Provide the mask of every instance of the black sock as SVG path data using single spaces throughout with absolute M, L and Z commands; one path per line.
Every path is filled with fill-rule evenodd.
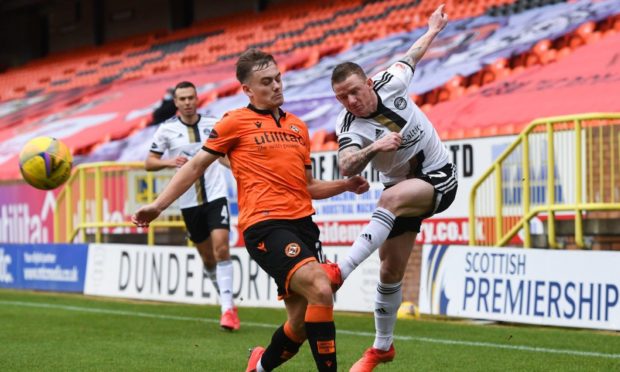
M 335 334 L 335 325 L 333 321 L 333 307 L 322 306 L 318 305 L 309 305 L 307 309 L 305 323 L 307 336 L 318 370 L 322 372 L 326 372 L 337 371 L 336 347 Z
M 291 358 L 298 352 L 300 347 L 303 343 L 303 341 L 299 342 L 293 340 L 287 336 L 284 330 L 285 325 L 281 325 L 273 334 L 271 342 L 265 351 L 261 358 L 261 365 L 265 370 L 270 371 L 274 369 L 287 361 Z

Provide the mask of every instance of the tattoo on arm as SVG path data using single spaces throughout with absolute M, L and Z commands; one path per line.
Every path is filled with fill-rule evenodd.
M 437 34 L 432 32 L 428 32 L 423 35 L 412 45 L 403 58 L 404 61 L 408 63 L 415 68 L 416 65 L 421 59 L 426 52 L 431 43 Z
M 414 48 L 412 47 L 405 55 L 402 59 L 403 61 L 407 63 L 411 66 L 415 68 L 415 67 L 417 63 L 421 58 L 422 54 L 421 52 L 422 48 L 418 47 Z
M 352 176 L 361 173 L 367 165 L 377 153 L 370 146 L 358 150 L 354 148 L 345 149 L 339 153 L 339 165 L 344 176 Z

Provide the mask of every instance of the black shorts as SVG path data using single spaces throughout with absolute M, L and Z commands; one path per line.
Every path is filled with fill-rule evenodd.
M 321 244 L 319 240 L 320 231 L 310 216 L 301 219 L 289 220 L 271 220 L 260 222 L 247 228 L 244 233 L 244 237 L 246 248 L 254 261 L 276 281 L 279 299 L 286 297 L 291 294 L 288 287 L 290 278 L 295 271 L 309 261 L 324 262 Z
M 393 238 L 408 232 L 414 232 L 419 233 L 422 221 L 427 218 L 432 216 L 445 210 L 452 204 L 455 198 L 458 186 L 456 175 L 456 168 L 454 164 L 448 163 L 442 168 L 426 173 L 421 173 L 415 177 L 431 184 L 435 190 L 433 198 L 434 209 L 430 212 L 422 216 L 410 217 L 396 217 L 394 225 L 387 239 Z
M 201 243 L 208 239 L 212 230 L 217 229 L 223 229 L 230 230 L 229 217 L 229 212 L 227 200 L 225 197 L 194 207 L 186 208 L 181 210 L 189 238 L 193 243 Z

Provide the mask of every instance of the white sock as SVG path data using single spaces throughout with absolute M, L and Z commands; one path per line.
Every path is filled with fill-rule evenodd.
M 352 271 L 358 266 L 385 242 L 393 226 L 396 216 L 386 209 L 378 207 L 373 214 L 369 223 L 363 229 L 361 233 L 355 241 L 352 247 L 348 250 L 347 255 L 343 260 L 338 262 L 343 280 L 347 278 Z
M 210 269 L 205 266 L 204 270 L 211 282 L 217 293 L 219 294 L 219 288 L 217 280 L 217 276 L 216 267 L 214 267 Z
M 222 313 L 232 308 L 233 308 L 233 265 L 231 260 L 225 260 L 217 263 L 217 282 L 219 286 L 220 301 L 221 305 Z
M 259 362 L 257 364 L 256 368 L 256 372 L 266 372 L 266 371 L 262 366 L 260 359 Z
M 402 288 L 401 283 L 390 284 L 378 283 L 375 301 L 375 312 L 374 316 L 376 333 L 373 347 L 385 351 L 389 350 L 390 346 L 393 342 L 393 336 L 398 310 L 402 302 Z

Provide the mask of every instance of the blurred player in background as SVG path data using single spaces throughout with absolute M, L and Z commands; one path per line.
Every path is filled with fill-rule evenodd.
M 330 279 L 338 286 L 362 262 L 380 247 L 380 281 L 377 288 L 375 304 L 375 321 L 376 335 L 373 347 L 367 349 L 361 359 L 352 367 L 351 371 L 371 371 L 380 363 L 392 361 L 394 357 L 393 335 L 398 309 L 402 301 L 401 284 L 416 236 L 419 231 L 422 220 L 442 211 L 450 206 L 456 194 L 457 184 L 454 165 L 449 162 L 449 154 L 431 123 L 424 114 L 409 97 L 408 90 L 417 63 L 422 57 L 435 37 L 447 24 L 447 16 L 440 5 L 429 18 L 429 30 L 413 44 L 400 61 L 369 79 L 359 65 L 349 62 L 339 64 L 334 70 L 332 76 L 332 86 L 337 99 L 345 108 L 339 116 L 336 130 L 339 144 L 339 166 L 343 175 L 348 176 L 360 173 L 370 161 L 380 173 L 381 178 L 386 187 L 379 200 L 370 222 L 362 231 L 345 258 L 336 265 L 331 263 Z
M 240 56 L 236 65 L 236 76 L 250 101 L 247 107 L 230 111 L 216 124 L 203 148 L 173 178 L 170 183 L 154 202 L 139 209 L 131 219 L 139 226 L 146 226 L 198 179 L 211 164 L 221 157 L 228 156 L 233 174 L 237 181 L 240 213 L 239 222 L 250 256 L 276 281 L 279 297 L 284 300 L 287 312 L 287 321 L 275 331 L 268 348 L 256 347 L 251 351 L 247 371 L 271 371 L 294 356 L 307 337 L 318 371 L 337 371 L 335 328 L 333 317 L 333 295 L 330 280 L 319 263 L 323 260 L 318 228 L 311 217 L 315 212 L 310 199 L 322 199 L 347 191 L 362 193 L 368 190 L 368 182 L 357 175 L 346 180 L 320 181 L 313 178 L 311 169 L 310 140 L 306 125 L 299 118 L 279 108 L 284 103 L 281 73 L 272 55 L 256 50 L 248 50 Z
M 229 241 L 229 215 L 226 182 L 221 165 L 217 164 L 208 169 L 202 176 L 197 178 L 193 184 L 180 198 L 180 207 L 190 240 L 194 242 L 202 258 L 206 272 L 219 294 L 222 312 L 220 326 L 226 330 L 238 330 L 240 326 L 237 310 L 233 303 L 233 265 L 230 258 Z M 190 82 L 185 81 L 177 84 L 172 92 L 175 106 L 180 114 L 168 120 L 160 125 L 156 131 L 145 165 L 147 171 L 156 171 L 166 168 L 180 168 L 200 150 L 203 142 L 207 139 L 217 119 L 204 117 L 196 113 L 198 101 L 195 85 Z M 168 152 L 168 158 L 162 159 L 164 152 Z

